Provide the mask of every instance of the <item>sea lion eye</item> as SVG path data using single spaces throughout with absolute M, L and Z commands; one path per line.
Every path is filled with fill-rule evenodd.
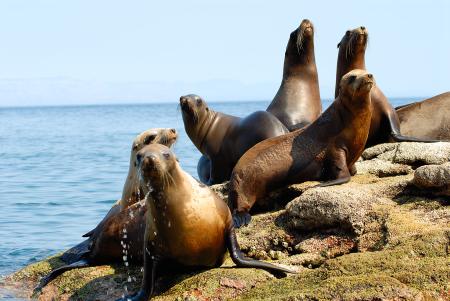
M 163 155 L 165 159 L 169 159 L 170 158 L 170 154 L 168 152 L 164 152 Z
M 154 135 L 150 135 L 145 138 L 144 140 L 144 144 L 147 145 L 151 143 L 156 137 L 155 133 Z
M 346 33 L 347 36 L 350 35 L 350 30 L 347 30 Z
M 353 83 L 351 82 L 355 81 L 356 77 L 357 76 L 353 75 L 349 77 L 349 83 Z
M 196 101 L 197 106 L 200 106 L 202 102 L 201 99 L 198 98 Z

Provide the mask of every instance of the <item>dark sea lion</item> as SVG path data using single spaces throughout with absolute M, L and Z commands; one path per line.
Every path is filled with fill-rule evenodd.
M 235 226 L 247 225 L 250 220 L 249 211 L 255 203 L 269 192 L 285 185 L 315 180 L 324 181 L 320 186 L 328 186 L 346 183 L 355 172 L 354 164 L 361 154 L 368 136 L 371 117 L 371 105 L 370 92 L 374 84 L 374 80 L 372 75 L 363 70 L 353 70 L 342 78 L 338 97 L 320 117 L 306 128 L 260 142 L 244 154 L 234 168 L 230 181 L 229 196 L 229 202 L 233 209 Z
M 122 194 L 123 199 L 116 202 L 103 219 L 94 229 L 82 236 L 89 238 L 67 251 L 61 257 L 68 265 L 55 269 L 41 280 L 38 288 L 42 287 L 62 273 L 73 268 L 78 268 L 116 262 L 121 262 L 123 257 L 124 244 L 127 243 L 128 258 L 130 263 L 142 263 L 142 253 L 143 239 L 142 234 L 145 228 L 145 213 L 147 209 L 144 199 L 145 195 L 142 191 L 140 184 L 136 166 L 136 154 L 146 145 L 157 143 L 164 144 L 170 147 L 174 144 L 177 138 L 176 129 L 156 128 L 147 130 L 138 135 L 133 141 L 131 151 L 129 170 Z
M 155 144 L 144 147 L 137 155 L 143 187 L 148 186 L 148 193 L 146 199 L 148 209 L 146 221 L 144 263 L 144 273 L 141 290 L 133 297 L 125 297 L 119 300 L 147 300 L 153 295 L 154 285 L 158 270 L 164 261 L 183 266 L 199 268 L 209 268 L 218 267 L 223 263 L 225 251 L 228 249 L 234 263 L 240 267 L 259 268 L 275 272 L 296 273 L 292 270 L 264 262 L 246 258 L 242 254 L 238 245 L 230 211 L 225 202 L 218 197 L 213 191 L 193 178 L 181 169 L 173 152 L 165 146 Z
M 402 134 L 417 137 L 423 139 L 450 140 L 450 92 L 446 92 L 425 100 L 404 106 L 396 110 L 400 121 L 400 126 Z
M 296 30 L 291 33 L 286 49 L 284 62 L 282 82 L 278 91 L 267 110 L 278 118 L 290 131 L 301 128 L 317 119 L 322 110 L 319 88 L 318 75 L 315 61 L 314 46 L 314 29 L 313 25 L 309 20 L 304 19 Z
M 377 144 L 395 141 L 434 142 L 436 140 L 419 139 L 419 138 L 403 136 L 400 131 L 400 123 L 396 112 L 386 97 L 377 85 L 371 90 L 372 114 L 372 118 L 369 135 L 366 146 L 366 148 Z M 365 61 L 365 55 L 368 39 L 368 32 L 366 28 L 362 26 L 352 30 L 348 30 L 338 45 L 339 51 L 337 63 L 336 82 L 335 97 L 337 97 L 339 90 L 339 84 L 343 75 L 354 69 L 366 70 Z
M 210 160 L 210 171 L 208 185 L 221 183 L 229 179 L 232 170 L 239 158 L 250 148 L 257 143 L 268 138 L 274 137 L 288 132 L 285 126 L 274 116 L 270 113 L 265 111 L 258 111 L 251 114 L 244 118 L 237 117 L 214 111 L 210 109 L 204 100 L 196 95 L 188 95 L 180 97 L 180 102 L 184 124 L 186 132 L 191 140 L 200 152 Z
M 208 183 L 210 178 L 211 162 L 205 155 L 202 155 L 199 160 L 197 164 L 197 172 L 199 179 L 202 183 Z

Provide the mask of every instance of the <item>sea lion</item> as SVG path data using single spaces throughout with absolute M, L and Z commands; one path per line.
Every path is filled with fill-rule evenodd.
M 240 267 L 259 268 L 276 272 L 295 273 L 295 271 L 268 263 L 246 258 L 242 254 L 238 245 L 229 208 L 213 191 L 193 178 L 180 167 L 174 154 L 170 149 L 162 145 L 155 144 L 144 147 L 137 155 L 137 159 L 140 170 L 142 185 L 148 187 L 146 199 L 148 209 L 146 221 L 144 263 L 144 273 L 141 290 L 134 297 L 128 296 L 119 300 L 148 300 L 153 294 L 154 285 L 158 270 L 164 260 L 182 266 L 204 268 L 219 267 L 223 262 L 225 251 L 229 250 L 233 262 Z
M 143 239 L 142 234 L 145 228 L 145 213 L 147 210 L 146 203 L 142 200 L 145 196 L 140 186 L 136 165 L 136 154 L 146 145 L 157 143 L 164 144 L 170 147 L 174 144 L 177 138 L 177 133 L 175 129 L 157 128 L 144 131 L 135 138 L 132 143 L 129 170 L 122 194 L 123 199 L 116 202 L 103 219 L 95 228 L 84 235 L 87 239 L 74 247 L 66 251 L 60 258 L 68 264 L 52 271 L 46 276 L 41 279 L 38 289 L 42 287 L 62 273 L 71 269 L 116 262 L 122 262 L 124 243 L 130 242 L 127 246 L 128 256 L 130 263 L 142 263 L 142 253 Z
M 365 148 L 378 144 L 395 141 L 436 142 L 435 140 L 419 139 L 419 138 L 403 136 L 400 131 L 400 123 L 396 112 L 386 97 L 377 85 L 371 90 L 372 113 L 372 117 L 369 135 Z M 339 90 L 339 84 L 342 76 L 351 70 L 356 69 L 366 70 L 365 61 L 365 52 L 368 40 L 368 30 L 363 26 L 350 30 L 348 30 L 338 45 L 339 50 L 337 63 L 336 80 L 335 97 L 337 97 Z
M 244 118 L 241 118 L 214 111 L 208 107 L 207 103 L 199 96 L 193 94 L 180 97 L 180 102 L 184 124 L 186 132 L 191 140 L 200 152 L 210 160 L 210 170 L 209 179 L 206 184 L 210 185 L 221 183 L 229 179 L 232 170 L 239 158 L 250 148 L 257 143 L 268 138 L 277 136 L 288 132 L 285 126 L 274 116 L 270 113 L 265 111 L 258 111 L 251 114 Z
M 324 181 L 320 186 L 328 186 L 346 183 L 355 172 L 354 164 L 361 154 L 368 136 L 371 117 L 371 103 L 370 92 L 374 84 L 374 80 L 372 75 L 363 70 L 353 70 L 342 78 L 338 97 L 320 117 L 306 128 L 260 142 L 245 153 L 237 163 L 231 175 L 229 193 L 229 203 L 233 209 L 233 216 L 234 222 L 237 227 L 250 222 L 249 211 L 255 203 L 270 191 L 288 184 L 298 183 L 315 180 Z
M 131 149 L 129 169 L 128 174 L 123 189 L 122 196 L 120 202 L 123 210 L 130 205 L 135 203 L 143 198 L 142 189 L 139 188 L 139 181 L 136 169 L 136 153 L 146 145 L 153 143 L 162 144 L 171 147 L 175 142 L 177 138 L 177 133 L 175 129 L 156 128 L 147 130 L 136 136 L 136 137 L 133 141 Z
M 400 126 L 402 134 L 417 137 L 423 139 L 450 140 L 450 92 L 446 92 L 425 100 L 404 106 L 396 110 L 400 121 Z
M 317 119 L 322 110 L 319 87 L 318 74 L 315 61 L 314 46 L 314 29 L 313 25 L 309 20 L 305 19 L 301 23 L 299 27 L 291 33 L 288 43 L 286 47 L 282 81 L 278 91 L 267 110 L 279 119 L 290 131 L 301 128 Z

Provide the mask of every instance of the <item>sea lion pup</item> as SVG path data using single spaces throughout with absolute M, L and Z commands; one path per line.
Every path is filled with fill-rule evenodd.
M 377 144 L 395 141 L 436 142 L 435 140 L 420 139 L 413 137 L 401 136 L 399 119 L 396 112 L 378 86 L 376 86 L 371 90 L 372 112 L 372 117 L 369 135 L 366 144 L 366 148 Z M 342 76 L 351 70 L 356 69 L 366 70 L 365 61 L 365 52 L 368 40 L 368 30 L 363 26 L 350 30 L 348 30 L 338 45 L 339 51 L 337 63 L 335 97 L 337 97 L 339 90 L 339 84 Z
M 71 269 L 110 263 L 117 262 L 121 262 L 123 257 L 123 242 L 131 242 L 127 247 L 129 262 L 138 264 L 142 262 L 142 252 L 143 240 L 142 233 L 145 228 L 145 213 L 147 209 L 145 202 L 139 202 L 139 195 L 141 200 L 146 196 L 140 188 L 139 178 L 137 174 L 136 159 L 137 152 L 147 145 L 157 143 L 164 144 L 170 147 L 174 144 L 177 138 L 177 133 L 175 129 L 163 128 L 156 128 L 147 130 L 138 135 L 133 141 L 131 149 L 130 164 L 129 170 L 122 194 L 123 199 L 116 202 L 103 219 L 95 228 L 84 235 L 87 239 L 76 246 L 66 251 L 61 257 L 68 265 L 55 269 L 46 276 L 41 279 L 38 289 L 42 287 L 62 273 Z M 125 234 L 128 239 L 123 239 Z
M 318 76 L 315 60 L 314 47 L 314 28 L 312 23 L 308 20 L 304 19 L 298 28 L 291 33 L 288 43 L 286 47 L 283 71 L 283 78 L 279 89 L 267 110 L 279 119 L 290 131 L 301 128 L 317 119 L 322 110 L 319 87 Z
M 403 106 L 400 109 L 396 109 L 400 122 L 401 131 L 403 134 L 425 139 L 450 140 L 450 92 L 446 92 L 422 101 Z
M 144 263 L 144 273 L 141 290 L 133 297 L 126 297 L 120 300 L 146 300 L 153 295 L 154 284 L 160 266 L 163 260 L 189 267 L 209 268 L 218 267 L 222 264 L 227 248 L 234 263 L 240 267 L 259 268 L 275 272 L 296 273 L 292 270 L 264 262 L 246 258 L 242 254 L 238 245 L 229 208 L 213 191 L 193 178 L 180 167 L 174 154 L 170 149 L 162 145 L 155 144 L 144 147 L 137 155 L 142 181 L 142 186 L 147 185 L 149 189 L 146 199 L 148 209 L 146 221 Z
M 285 126 L 274 116 L 270 113 L 265 111 L 258 111 L 251 114 L 244 118 L 241 118 L 214 111 L 208 107 L 207 103 L 199 96 L 193 94 L 180 97 L 180 103 L 185 130 L 190 139 L 201 153 L 208 158 L 210 162 L 205 161 L 210 164 L 210 169 L 209 180 L 206 184 L 210 185 L 224 182 L 229 179 L 232 170 L 236 163 L 243 154 L 254 145 L 259 142 L 268 138 L 278 136 L 288 132 Z
M 253 205 L 270 191 L 288 184 L 298 183 L 315 180 L 324 181 L 320 186 L 328 186 L 346 183 L 355 172 L 354 164 L 363 151 L 368 135 L 371 117 L 371 103 L 370 92 L 374 84 L 374 80 L 372 75 L 363 70 L 353 70 L 342 78 L 338 97 L 320 117 L 306 128 L 260 142 L 244 154 L 234 168 L 230 181 L 229 196 L 229 203 L 233 208 L 233 218 L 236 227 L 250 223 L 249 212 Z

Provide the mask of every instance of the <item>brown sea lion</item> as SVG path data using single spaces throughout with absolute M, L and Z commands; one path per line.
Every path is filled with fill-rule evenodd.
M 277 136 L 288 132 L 285 126 L 274 116 L 270 113 L 265 111 L 258 111 L 251 114 L 244 118 L 237 117 L 214 111 L 208 107 L 207 103 L 203 99 L 196 95 L 187 95 L 180 97 L 180 102 L 184 124 L 186 132 L 191 140 L 200 152 L 209 159 L 210 169 L 209 179 L 207 183 L 209 185 L 221 183 L 229 179 L 232 170 L 239 158 L 250 148 L 257 143 L 268 138 Z
M 400 126 L 402 134 L 417 137 L 423 139 L 450 140 L 450 92 L 446 92 L 425 100 L 404 106 L 396 110 L 400 121 Z
M 230 181 L 229 196 L 229 202 L 233 209 L 233 217 L 235 226 L 247 225 L 250 220 L 249 211 L 255 203 L 269 192 L 285 185 L 313 180 L 326 181 L 319 186 L 326 186 L 346 183 L 355 172 L 354 164 L 363 151 L 368 135 L 371 117 L 371 105 L 370 92 L 374 84 L 374 80 L 372 75 L 363 70 L 353 70 L 342 78 L 338 97 L 320 117 L 306 128 L 260 142 L 244 154 L 234 168 Z
M 144 147 L 137 155 L 143 187 L 148 186 L 148 193 L 146 199 L 148 209 L 146 221 L 144 263 L 144 273 L 141 290 L 134 297 L 128 296 L 119 300 L 147 300 L 153 295 L 155 279 L 163 261 L 194 268 L 208 268 L 219 267 L 223 262 L 227 248 L 234 263 L 239 267 L 258 268 L 276 272 L 291 273 L 296 273 L 289 269 L 264 262 L 246 258 L 242 254 L 238 245 L 230 211 L 225 202 L 218 197 L 213 191 L 193 178 L 181 169 L 173 152 L 165 146 L 156 144 Z
M 301 128 L 317 119 L 322 110 L 319 88 L 318 75 L 315 61 L 314 46 L 314 29 L 313 25 L 309 20 L 305 19 L 301 23 L 299 27 L 291 33 L 288 43 L 286 47 L 283 71 L 283 78 L 279 89 L 267 110 L 279 119 L 290 131 Z
M 70 269 L 97 265 L 122 261 L 124 244 L 127 244 L 127 248 L 128 258 L 131 263 L 142 263 L 142 253 L 143 239 L 142 234 L 145 228 L 145 213 L 147 209 L 145 202 L 140 200 L 144 199 L 145 195 L 140 186 L 136 165 L 136 154 L 146 145 L 157 143 L 164 144 L 171 147 L 177 138 L 177 133 L 175 129 L 157 128 L 147 130 L 138 135 L 133 141 L 131 151 L 129 172 L 124 187 L 122 195 L 126 201 L 120 200 L 116 202 L 103 219 L 94 229 L 82 236 L 89 238 L 67 251 L 60 258 L 68 264 L 59 268 L 54 270 L 40 281 L 38 288 L 43 287 L 50 281 L 62 273 Z
M 372 117 L 369 135 L 366 145 L 366 148 L 377 144 L 395 141 L 436 142 L 434 140 L 421 139 L 414 137 L 403 136 L 400 131 L 400 123 L 396 112 L 386 97 L 377 85 L 371 90 L 372 113 Z M 368 30 L 362 26 L 352 30 L 348 30 L 338 45 L 339 51 L 337 63 L 335 97 L 337 97 L 339 90 L 339 84 L 343 75 L 354 69 L 359 69 L 366 70 L 365 61 L 365 55 L 368 39 Z

